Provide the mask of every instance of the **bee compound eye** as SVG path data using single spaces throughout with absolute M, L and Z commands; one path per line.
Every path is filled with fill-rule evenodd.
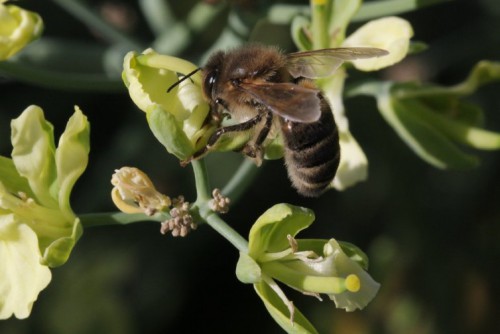
M 218 72 L 215 70 L 208 73 L 207 74 L 203 83 L 204 94 L 205 92 L 206 96 L 211 97 L 212 95 L 213 90 L 214 86 L 216 83 L 218 75 Z
M 218 73 L 216 72 L 212 72 L 207 79 L 208 81 L 208 87 L 211 89 L 213 89 L 213 87 L 215 84 L 217 80 Z

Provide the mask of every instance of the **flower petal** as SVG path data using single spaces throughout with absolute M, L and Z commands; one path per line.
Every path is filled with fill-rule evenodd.
M 90 126 L 86 118 L 78 107 L 75 107 L 75 112 L 68 122 L 65 131 L 60 137 L 58 146 L 55 153 L 55 157 L 57 169 L 57 181 L 59 188 L 59 195 L 58 197 L 60 209 L 69 221 L 74 220 L 74 214 L 70 206 L 69 199 L 71 191 L 75 183 L 87 167 L 89 150 L 90 150 L 89 138 Z
M 51 273 L 48 267 L 41 265 L 39 261 L 40 255 L 36 234 L 26 225 L 15 222 L 15 215 L 0 215 L 0 277 L 3 277 L 0 281 L 0 319 L 6 319 L 10 317 L 14 314 L 18 319 L 23 319 L 29 316 L 32 306 L 40 291 L 44 289 L 49 283 L 51 279 Z
M 239 281 L 243 283 L 257 283 L 262 280 L 262 276 L 261 269 L 257 262 L 253 259 L 246 253 L 241 252 L 237 263 L 236 270 L 236 275 Z
M 355 292 L 347 290 L 339 294 L 331 294 L 329 296 L 335 303 L 338 308 L 343 308 L 347 311 L 353 311 L 359 309 L 363 309 L 375 296 L 380 288 L 380 284 L 373 280 L 373 278 L 354 261 L 345 254 L 337 241 L 332 239 L 325 245 L 324 256 L 333 260 L 336 276 L 344 277 L 348 277 L 354 274 L 359 280 L 360 286 Z
M 156 138 L 166 149 L 170 153 L 182 160 L 186 159 L 192 155 L 195 151 L 194 146 L 187 136 L 182 127 L 182 123 L 177 121 L 174 116 L 159 105 L 154 105 L 146 111 L 146 115 L 149 126 L 153 134 Z
M 341 68 L 336 71 L 335 75 L 327 80 L 320 81 L 320 84 L 325 96 L 332 107 L 332 109 L 339 134 L 340 153 L 340 163 L 335 177 L 331 184 L 332 187 L 338 190 L 344 190 L 349 187 L 354 185 L 359 182 L 366 180 L 368 172 L 368 161 L 363 151 L 349 130 L 349 122 L 345 113 L 345 109 L 343 104 L 342 95 L 346 74 L 345 69 Z
M 179 80 L 174 71 L 170 70 L 160 69 L 142 64 L 147 61 L 147 57 L 151 55 L 157 55 L 151 50 L 147 50 L 148 52 L 142 55 L 132 52 L 128 53 L 125 57 L 124 62 L 124 68 L 122 76 L 129 91 L 130 96 L 133 101 L 141 110 L 145 112 L 154 105 L 159 105 L 173 114 L 178 121 L 182 121 L 189 116 L 189 113 L 185 110 L 176 97 L 176 93 L 167 94 L 166 89 Z M 144 62 L 139 62 L 140 58 Z
M 189 80 L 185 80 L 179 83 L 178 73 L 188 74 L 198 69 L 195 65 L 179 58 L 159 54 L 149 48 L 142 54 L 131 52 L 125 56 L 122 77 L 133 101 L 140 109 L 147 113 L 148 123 L 155 136 L 166 148 L 168 152 L 173 154 L 182 160 L 187 159 L 197 150 L 204 146 L 211 132 L 207 132 L 211 126 L 206 125 L 205 121 L 209 112 L 209 106 L 201 95 L 201 77 L 199 73 L 191 74 Z
M 266 308 L 274 320 L 288 333 L 301 333 L 305 334 L 310 333 L 318 333 L 314 327 L 302 313 L 296 308 L 294 308 L 293 321 L 290 318 L 290 310 L 281 296 L 266 282 L 263 281 L 254 285 L 254 287 L 256 292 L 263 302 Z
M 361 181 L 366 181 L 368 174 L 368 161 L 366 156 L 356 140 L 352 135 L 349 130 L 339 133 L 341 153 L 341 157 L 337 173 L 331 184 L 334 188 L 341 191 Z
M 142 171 L 134 167 L 123 167 L 113 173 L 111 181 L 114 187 L 112 191 L 112 199 L 116 206 L 122 211 L 128 213 L 143 213 L 151 215 L 158 211 L 166 210 L 171 205 L 171 201 L 169 197 L 157 191 L 154 185 L 148 176 Z
M 31 188 L 37 199 L 42 205 L 51 208 L 58 208 L 57 200 L 56 173 L 54 154 L 55 148 L 52 125 L 45 120 L 42 109 L 37 106 L 32 105 L 24 110 L 22 114 L 11 122 L 11 128 L 12 130 L 11 139 L 13 147 L 12 156 L 13 161 L 20 175 L 27 178 Z
M 17 193 L 22 192 L 29 197 L 33 197 L 33 195 L 26 179 L 20 176 L 12 160 L 6 157 L 0 156 L 0 186 L 3 186 L 8 192 L 13 193 Z
M 58 238 L 54 238 L 48 246 L 44 249 L 43 256 L 41 263 L 50 267 L 55 267 L 63 265 L 68 259 L 73 248 L 83 232 L 83 229 L 81 225 L 80 221 L 77 217 L 72 223 L 71 231 L 68 227 L 65 232 L 69 234 L 62 235 Z
M 295 236 L 299 232 L 309 226 L 314 220 L 314 213 L 308 209 L 287 204 L 277 204 L 269 209 L 259 217 L 252 227 L 249 234 L 249 250 L 248 254 L 254 259 L 258 261 L 261 255 L 265 253 L 280 252 L 290 247 L 287 235 Z
M 387 67 L 396 63 L 403 59 L 407 54 L 409 49 L 410 39 L 413 35 L 413 29 L 409 22 L 403 19 L 396 17 L 387 17 L 371 21 L 362 26 L 347 38 L 342 45 L 344 47 L 374 47 L 387 50 L 390 54 L 382 57 L 363 59 L 352 61 L 353 64 L 357 69 L 365 71 L 372 71 Z

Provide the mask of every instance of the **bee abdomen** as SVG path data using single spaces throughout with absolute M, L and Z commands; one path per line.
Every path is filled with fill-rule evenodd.
M 340 152 L 338 134 L 330 108 L 327 106 L 323 108 L 321 117 L 317 122 L 311 123 L 300 123 L 284 121 L 283 127 L 283 131 L 285 142 L 285 161 L 289 177 L 293 185 L 297 190 L 301 194 L 308 197 L 316 197 L 323 193 L 335 176 L 340 159 Z

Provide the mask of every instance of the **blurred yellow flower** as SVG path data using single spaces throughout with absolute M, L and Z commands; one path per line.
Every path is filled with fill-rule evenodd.
M 32 305 L 41 290 L 45 288 L 51 279 L 50 267 L 60 266 L 66 262 L 74 246 L 83 232 L 79 219 L 73 212 L 68 200 L 73 186 L 87 166 L 89 149 L 89 125 L 85 117 L 78 108 L 69 120 L 56 149 L 54 141 L 52 125 L 44 119 L 42 108 L 30 106 L 16 119 L 11 122 L 12 132 L 11 140 L 13 146 L 12 159 L 0 156 L 0 278 L 0 319 L 6 319 L 13 315 L 19 318 L 25 318 L 29 315 Z
M 43 22 L 40 16 L 34 12 L 28 11 L 13 5 L 4 5 L 2 0 L 0 3 L 0 60 L 4 60 L 9 58 L 14 55 L 22 49 L 29 43 L 38 38 L 41 34 L 43 30 Z

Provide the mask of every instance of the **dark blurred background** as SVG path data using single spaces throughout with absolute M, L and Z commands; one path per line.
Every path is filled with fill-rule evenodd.
M 381 118 L 371 98 L 355 98 L 346 101 L 351 131 L 369 158 L 369 180 L 343 192 L 330 191 L 318 199 L 302 199 L 290 187 L 282 161 L 266 162 L 247 191 L 224 218 L 244 236 L 259 215 L 274 204 L 284 202 L 311 208 L 316 212 L 316 223 L 301 236 L 325 238 L 332 237 L 354 243 L 369 254 L 371 275 L 382 284 L 379 294 L 365 310 L 351 313 L 336 309 L 330 300 L 321 302 L 287 289 L 287 294 L 321 333 L 496 333 L 500 331 L 499 283 L 500 245 L 500 154 L 496 152 L 474 151 L 482 160 L 480 167 L 470 171 L 445 171 L 436 169 L 419 159 Z M 250 285 L 240 284 L 234 273 L 238 252 L 207 225 L 183 239 L 160 235 L 158 223 L 145 222 L 122 227 L 103 227 L 86 229 L 66 265 L 53 270 L 53 281 L 39 296 L 29 319 L 0 321 L 0 333 L 73 333 L 280 333 L 281 329 L 274 323 Z M 119 85 L 105 92 L 53 89 L 0 76 L 0 154 L 10 155 L 9 122 L 32 103 L 43 107 L 47 119 L 54 124 L 57 137 L 61 133 L 75 105 L 79 105 L 92 123 L 90 165 L 77 184 L 72 197 L 73 208 L 78 214 L 116 210 L 109 197 L 111 173 L 121 166 L 135 166 L 147 172 L 161 191 L 173 196 L 180 194 L 193 201 L 195 191 L 191 168 L 181 168 L 175 158 L 167 154 L 148 129 L 144 115 L 131 101 L 125 88 Z M 415 31 L 414 40 L 426 42 L 430 48 L 381 73 L 384 78 L 403 80 L 420 80 L 449 85 L 462 81 L 474 64 L 483 59 L 500 60 L 500 2 L 496 0 L 447 2 L 400 15 L 410 21 Z M 59 7 L 55 1 L 25 1 L 15 3 L 40 13 L 46 25 L 44 36 L 81 41 L 104 51 L 109 45 L 104 38 Z M 135 0 L 87 1 L 92 8 L 147 47 L 154 37 Z M 226 25 L 229 6 L 218 13 L 209 29 L 191 36 L 197 41 L 181 49 L 179 56 L 198 61 L 201 54 L 209 48 Z M 497 82 L 482 88 L 469 99 L 484 108 L 487 129 L 500 131 L 500 86 Z M 237 153 L 214 154 L 207 159 L 213 187 L 222 187 L 242 159 Z M 255 20 L 265 11 L 264 2 L 238 2 L 239 12 Z M 171 7 L 177 20 L 182 21 L 197 1 L 171 1 Z M 291 48 L 287 26 L 276 26 L 276 38 L 284 48 Z

